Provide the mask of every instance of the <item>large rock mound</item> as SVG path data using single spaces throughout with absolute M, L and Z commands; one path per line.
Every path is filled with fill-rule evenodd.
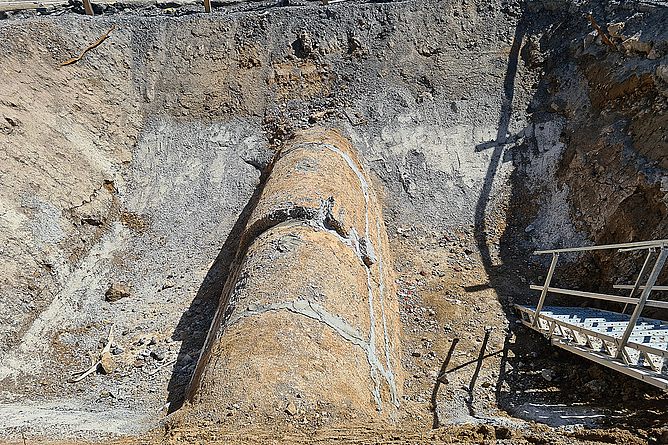
M 380 207 L 368 178 L 348 141 L 334 132 L 315 129 L 300 133 L 281 150 L 247 226 L 234 270 L 225 286 L 221 302 L 195 373 L 189 396 L 193 409 L 204 409 L 215 417 L 226 417 L 225 402 L 271 417 L 283 411 L 294 415 L 304 404 L 309 410 L 325 406 L 330 414 L 342 418 L 395 419 L 402 386 L 398 310 L 387 238 Z

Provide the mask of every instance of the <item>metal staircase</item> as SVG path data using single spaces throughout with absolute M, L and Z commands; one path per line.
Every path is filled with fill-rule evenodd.
M 540 251 L 533 254 L 552 254 L 552 261 L 543 287 L 531 285 L 531 289 L 542 291 L 536 307 L 515 305 L 523 324 L 545 335 L 554 345 L 616 370 L 664 389 L 668 389 L 668 367 L 666 363 L 668 356 L 668 322 L 640 317 L 644 307 L 654 307 L 668 309 L 668 302 L 648 299 L 652 290 L 668 290 L 667 286 L 654 286 L 668 255 L 668 240 L 653 241 Z M 615 285 L 615 289 L 630 290 L 629 296 L 620 296 L 549 287 L 560 253 L 613 249 L 624 252 L 644 249 L 648 251 L 642 269 L 633 285 Z M 624 309 L 621 313 L 582 307 L 543 307 L 546 297 L 549 292 L 581 297 L 624 303 Z M 624 313 L 629 305 L 635 306 L 631 315 Z M 646 283 L 641 283 L 651 267 Z

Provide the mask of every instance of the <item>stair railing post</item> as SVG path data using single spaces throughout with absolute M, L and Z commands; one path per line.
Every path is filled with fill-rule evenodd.
M 83 0 L 83 3 L 85 11 L 86 14 L 89 15 L 93 16 L 94 14 L 90 0 Z
M 532 324 L 532 328 L 536 326 L 538 322 L 540 311 L 541 311 L 548 291 L 549 285 L 553 275 L 557 262 L 559 255 L 558 251 L 553 254 L 552 260 L 544 286 L 542 290 L 538 305 L 537 305 Z
M 643 265 L 629 296 L 629 297 L 633 298 L 636 293 L 640 287 L 642 280 L 647 272 L 652 257 L 656 249 L 652 247 L 648 249 L 648 253 L 645 260 Z M 628 302 L 624 307 L 622 314 L 624 314 L 628 306 Z
M 662 245 L 661 250 L 652 270 L 645 287 L 641 295 L 634 311 L 630 318 L 629 323 L 620 342 L 619 341 L 616 356 L 617 359 L 621 358 L 625 347 L 640 316 L 646 302 L 662 268 L 668 256 L 668 249 Z

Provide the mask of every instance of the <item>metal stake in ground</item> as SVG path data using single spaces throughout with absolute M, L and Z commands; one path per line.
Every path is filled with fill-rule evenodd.
M 433 420 L 433 424 L 432 428 L 438 428 L 438 418 L 436 413 L 437 401 L 437 396 L 439 388 L 441 383 L 445 384 L 449 383 L 446 377 L 446 372 L 448 365 L 450 361 L 455 348 L 460 338 L 454 338 L 451 344 L 449 351 L 445 360 L 443 363 L 438 376 L 435 382 L 431 398 L 430 408 L 434 413 Z
M 486 348 L 489 338 L 492 329 L 486 329 L 484 339 L 479 353 L 478 362 L 469 387 L 469 391 L 472 399 L 472 393 L 480 370 L 482 366 L 483 361 Z

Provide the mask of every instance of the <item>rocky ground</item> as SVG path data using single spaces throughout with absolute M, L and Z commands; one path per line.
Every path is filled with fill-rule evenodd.
M 81 3 L 0 14 L 0 159 L 0 416 L 5 439 L 14 442 L 63 439 L 136 441 L 146 431 L 163 441 L 312 442 L 448 442 L 457 441 L 658 443 L 664 426 L 666 396 L 653 388 L 574 358 L 518 324 L 511 304 L 536 302 L 527 287 L 545 277 L 545 265 L 531 253 L 534 248 L 666 238 L 666 109 L 668 37 L 665 2 L 474 2 L 309 2 L 307 1 L 214 3 L 214 16 L 203 15 L 201 3 L 124 2 L 97 6 L 98 18 L 83 18 Z M 257 185 L 276 147 L 296 129 L 316 125 L 338 127 L 352 142 L 373 179 L 383 206 L 394 259 L 403 328 L 403 359 L 407 376 L 398 425 L 332 425 L 320 407 L 308 412 L 278 410 L 273 425 L 246 422 L 243 432 L 222 424 L 182 427 L 168 422 L 181 406 Z M 638 258 L 592 256 L 558 270 L 556 282 L 602 291 L 639 269 Z M 88 369 L 105 347 L 114 326 L 105 373 L 99 370 L 76 383 L 67 383 L 75 371 Z M 73 65 L 60 66 L 114 27 L 107 39 Z M 130 294 L 111 303 L 104 294 L 114 282 L 127 284 Z M 231 400 L 224 405 L 234 423 L 249 416 L 244 407 Z M 586 17 L 590 11 L 617 49 L 607 46 Z M 435 382 L 452 347 L 452 354 L 434 399 Z

